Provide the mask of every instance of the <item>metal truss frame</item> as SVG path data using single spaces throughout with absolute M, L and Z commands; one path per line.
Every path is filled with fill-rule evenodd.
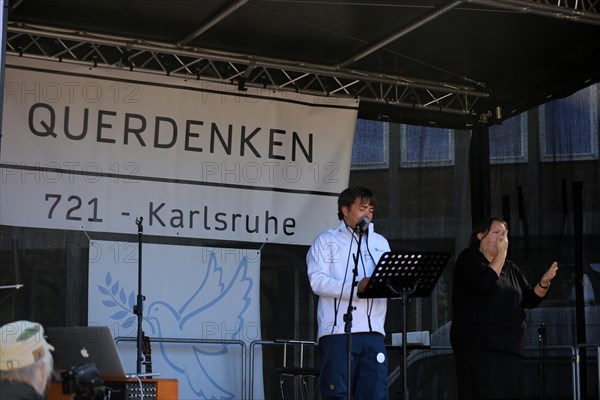
M 496 8 L 527 13 L 553 18 L 555 18 L 596 25 L 600 25 L 600 0 L 468 0 L 465 2 L 486 5 Z
M 333 97 L 358 98 L 362 102 L 369 102 L 426 111 L 431 111 L 469 116 L 475 115 L 475 105 L 478 99 L 489 97 L 488 93 L 470 86 L 445 83 L 392 75 L 376 74 L 350 69 L 274 59 L 188 47 L 182 48 L 173 44 L 143 41 L 136 39 L 94 34 L 78 31 L 59 30 L 55 28 L 9 23 L 7 28 L 6 49 L 7 54 L 65 62 L 81 63 L 95 67 L 104 67 L 138 71 L 169 76 L 238 85 L 240 92 L 252 87 Z
M 356 70 L 351 67 L 353 63 L 418 27 L 463 4 L 475 4 L 591 24 L 600 25 L 600 0 L 476 0 L 454 1 L 395 33 L 382 41 L 371 45 L 346 61 L 334 66 L 323 65 L 211 50 L 194 47 L 189 43 L 248 0 L 238 0 L 214 19 L 207 22 L 180 42 L 174 44 L 61 29 L 36 25 L 25 25 L 9 21 L 7 28 L 6 49 L 7 54 L 121 69 L 125 69 L 236 85 L 241 92 L 252 86 L 281 91 L 290 91 L 314 95 L 357 98 L 365 102 L 468 117 L 477 116 L 476 104 L 480 99 L 490 98 L 483 84 L 464 78 L 470 85 L 426 80 L 410 77 Z

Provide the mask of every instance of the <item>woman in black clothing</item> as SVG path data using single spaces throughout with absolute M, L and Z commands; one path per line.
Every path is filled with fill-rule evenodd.
M 508 227 L 506 222 L 496 217 L 480 222 L 471 236 L 470 247 L 462 251 L 456 262 L 454 275 L 452 296 L 453 314 L 450 336 L 456 362 L 457 374 L 458 396 L 459 400 L 482 399 L 519 399 L 523 398 L 522 377 L 522 352 L 524 343 L 525 321 L 525 308 L 534 308 L 546 297 L 550 283 L 555 277 L 558 266 L 555 261 L 534 286 L 530 285 L 520 269 L 506 257 L 508 248 Z

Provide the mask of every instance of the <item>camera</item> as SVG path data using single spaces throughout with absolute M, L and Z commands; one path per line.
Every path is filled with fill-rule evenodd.
M 62 389 L 64 394 L 74 394 L 73 398 L 76 400 L 85 399 L 103 399 L 105 387 L 104 382 L 100 376 L 97 368 L 94 363 L 89 363 L 77 367 L 73 367 L 61 373 L 62 383 Z

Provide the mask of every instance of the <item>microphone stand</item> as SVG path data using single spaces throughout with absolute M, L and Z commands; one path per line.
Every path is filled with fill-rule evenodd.
M 9 289 L 15 289 L 17 290 L 24 286 L 23 284 L 13 284 L 11 285 L 4 285 L 0 286 L 0 290 Z
M 4 297 L 0 298 L 0 303 L 4 302 L 4 301 L 15 294 L 17 290 L 24 286 L 23 284 L 16 284 L 12 285 L 4 285 L 0 286 L 0 290 L 10 289 L 14 289 L 14 290 Z
M 357 285 L 358 269 L 358 262 L 360 258 L 360 251 L 363 234 L 363 230 L 357 225 L 359 236 L 357 250 L 355 257 L 353 255 L 354 263 L 352 282 L 350 295 L 348 303 L 347 313 L 344 314 L 345 330 L 347 341 L 347 396 L 348 400 L 352 399 L 351 398 L 352 378 L 351 374 L 352 368 L 352 319 L 353 321 L 352 313 L 354 309 L 353 304 L 354 289 Z
M 143 218 L 139 217 L 135 221 L 138 227 L 138 287 L 137 302 L 132 311 L 137 315 L 137 338 L 136 343 L 137 351 L 136 374 L 139 376 L 142 372 L 142 342 L 143 302 L 146 298 L 142 294 L 142 242 L 143 228 L 142 224 Z

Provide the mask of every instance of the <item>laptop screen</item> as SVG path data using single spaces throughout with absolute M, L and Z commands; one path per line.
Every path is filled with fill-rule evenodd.
M 53 353 L 54 365 L 54 369 L 59 372 L 90 363 L 94 363 L 99 371 L 99 375 L 103 378 L 125 378 L 126 374 L 110 329 L 105 326 L 92 326 L 88 327 L 47 327 L 45 330 L 47 340 L 55 349 Z

